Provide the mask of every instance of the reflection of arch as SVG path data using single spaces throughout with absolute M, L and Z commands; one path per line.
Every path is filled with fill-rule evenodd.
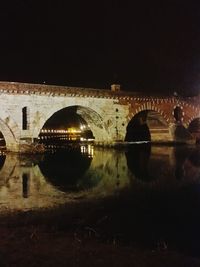
M 200 141 L 200 118 L 195 118 L 189 123 L 188 130 L 193 137 L 193 139 L 194 137 L 199 144 Z
M 135 115 L 129 122 L 127 126 L 127 130 L 125 140 L 128 141 L 153 141 L 161 139 L 164 140 L 169 138 L 169 126 L 166 120 L 161 114 L 154 110 L 143 110 L 135 114 Z
M 42 122 L 40 127 L 34 130 L 36 131 L 37 130 L 37 136 L 38 136 L 40 131 L 45 124 L 49 119 L 53 118 L 53 116 L 57 116 L 60 112 L 67 111 L 73 111 L 75 114 L 80 116 L 87 124 L 93 133 L 94 136 L 96 141 L 107 139 L 107 135 L 108 135 L 107 131 L 106 131 L 104 126 L 102 117 L 94 110 L 88 107 L 78 106 L 80 105 L 73 105 L 75 106 L 70 106 L 51 112 L 47 116 L 45 119 L 42 115 Z M 35 135 L 36 133 L 34 133 L 34 137 Z
M 49 182 L 63 191 L 73 191 L 80 190 L 78 183 L 81 180 L 91 164 L 92 158 L 85 155 L 81 154 L 80 148 L 72 150 L 61 150 L 56 153 L 50 154 L 46 154 L 43 159 L 39 164 L 40 169 L 43 175 L 47 178 Z M 90 184 L 86 181 L 87 183 L 81 185 L 86 189 Z

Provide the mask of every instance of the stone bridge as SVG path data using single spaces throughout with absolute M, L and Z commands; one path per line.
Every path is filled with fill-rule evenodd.
M 200 96 L 190 97 L 162 96 L 150 96 L 127 92 L 120 90 L 120 85 L 112 85 L 110 90 L 100 89 L 79 88 L 71 87 L 47 85 L 19 83 L 13 82 L 0 82 L 0 129 L 5 139 L 7 150 L 20 152 L 24 144 L 31 144 L 36 141 L 45 123 L 53 116 L 64 109 L 75 107 L 76 113 L 85 121 L 92 131 L 97 143 L 109 143 L 127 141 L 137 141 L 168 142 L 172 141 L 183 142 L 188 142 L 199 138 Z

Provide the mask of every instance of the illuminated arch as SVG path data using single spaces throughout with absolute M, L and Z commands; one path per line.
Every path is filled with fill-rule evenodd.
M 76 110 L 76 114 L 80 116 L 87 124 L 91 130 L 95 138 L 95 141 L 100 141 L 109 139 L 108 138 L 108 134 L 104 126 L 103 120 L 102 118 L 94 109 L 87 107 L 79 105 L 72 105 L 49 112 L 47 115 L 41 114 L 39 114 L 40 118 L 40 123 L 39 127 L 35 127 L 33 135 L 38 137 L 41 130 L 44 127 L 45 123 L 55 115 L 64 110 L 70 109 L 74 108 Z

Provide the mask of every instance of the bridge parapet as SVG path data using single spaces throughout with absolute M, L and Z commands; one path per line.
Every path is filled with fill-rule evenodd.
M 12 82 L 0 81 L 0 93 L 15 94 L 31 95 L 32 94 L 40 95 L 55 96 L 71 96 L 90 97 L 103 98 L 131 100 L 151 101 L 152 100 L 164 100 L 166 101 L 176 99 L 184 100 L 185 98 L 180 97 L 155 95 L 153 96 L 139 92 L 135 92 L 125 91 L 117 89 L 118 90 L 112 90 L 113 86 L 109 89 L 99 89 L 91 88 L 77 87 L 61 86 L 53 85 L 39 84 L 35 84 L 16 82 Z
M 101 89 L 87 88 L 79 87 L 59 86 L 55 85 L 33 84 L 26 83 L 10 82 L 0 82 L 0 93 L 21 94 L 36 94 L 40 95 L 61 96 L 78 96 L 87 97 L 108 98 L 116 98 L 128 96 L 132 96 L 132 98 L 135 94 L 134 93 L 118 91 L 113 91 L 106 89 Z

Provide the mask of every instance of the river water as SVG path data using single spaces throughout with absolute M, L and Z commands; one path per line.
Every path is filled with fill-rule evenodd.
M 28 156 L 2 152 L 0 159 L 0 214 L 53 208 L 72 203 L 78 203 L 86 200 L 90 202 L 98 200 L 105 201 L 103 218 L 101 226 L 108 235 L 111 231 L 116 238 L 130 242 L 156 242 L 155 246 L 164 250 L 172 243 L 184 249 L 192 251 L 196 256 L 199 252 L 200 227 L 200 148 L 196 146 L 163 146 L 135 145 L 117 150 L 98 148 L 88 145 L 56 150 L 52 147 L 47 154 L 35 156 Z

